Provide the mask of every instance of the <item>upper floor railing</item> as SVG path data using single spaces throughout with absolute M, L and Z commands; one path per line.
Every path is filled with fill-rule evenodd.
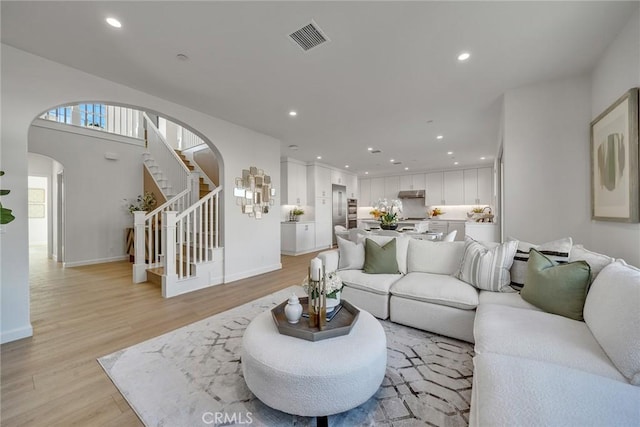
M 74 105 L 57 107 L 46 112 L 40 118 L 70 125 L 77 126 L 138 139 L 144 139 L 143 112 L 134 109 L 112 105 L 88 103 Z

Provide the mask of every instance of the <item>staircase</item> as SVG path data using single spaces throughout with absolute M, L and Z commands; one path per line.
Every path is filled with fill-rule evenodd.
M 147 281 L 157 284 L 162 287 L 163 297 L 170 297 L 222 283 L 222 272 L 223 250 L 219 245 L 219 200 L 221 188 L 216 188 L 188 158 L 179 151 L 172 149 L 150 119 L 144 115 L 147 132 L 147 152 L 143 154 L 143 163 L 168 201 L 150 213 L 134 212 L 135 245 L 134 278 L 135 283 Z

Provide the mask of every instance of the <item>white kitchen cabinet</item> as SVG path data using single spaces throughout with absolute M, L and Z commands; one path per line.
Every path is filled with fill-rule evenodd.
M 281 184 L 282 188 L 281 193 L 281 204 L 286 205 L 296 205 L 303 206 L 307 204 L 307 166 L 296 161 L 288 160 L 281 163 Z
M 330 248 L 332 244 L 333 233 L 332 216 L 332 203 L 330 198 L 317 198 L 315 205 L 315 250 Z
M 444 205 L 443 190 L 443 172 L 434 172 L 432 173 L 427 173 L 425 176 L 426 185 L 425 192 L 425 206 Z
M 331 197 L 332 192 L 331 173 L 331 169 L 320 165 L 308 166 L 307 183 L 308 192 L 307 195 L 308 200 L 313 200 L 319 197 Z
M 371 179 L 367 178 L 363 178 L 359 180 L 358 204 L 358 206 L 372 206 L 371 199 Z
M 428 223 L 429 223 L 429 227 L 428 228 L 429 232 L 440 233 L 444 234 L 443 235 L 443 236 L 447 234 L 448 232 L 449 221 L 435 220 L 429 220 Z
M 389 201 L 398 198 L 398 194 L 400 190 L 400 176 L 392 176 L 384 178 L 384 197 Z
M 370 200 L 371 206 L 375 206 L 378 200 L 384 198 L 385 190 L 385 178 L 371 178 L 371 185 Z
M 413 190 L 425 190 L 425 174 L 413 174 L 411 175 L 404 175 L 400 176 L 400 188 L 399 186 L 400 191 Z
M 308 222 L 281 222 L 281 253 L 287 255 L 297 255 L 314 251 L 315 249 L 315 224 L 312 222 Z
M 347 198 L 357 199 L 358 191 L 358 180 L 357 175 L 348 173 L 344 173 L 343 176 L 345 181 L 346 187 L 346 192 Z
M 445 205 L 460 205 L 464 204 L 464 179 L 462 170 L 456 170 L 454 171 L 445 171 L 443 175 L 443 197 Z
M 496 242 L 500 242 L 499 235 L 499 224 L 495 223 L 487 223 L 465 222 L 465 235 L 477 241 Z
M 344 175 L 341 171 L 335 170 L 331 170 L 331 182 L 332 184 L 341 185 L 346 185 L 346 183 Z
M 477 192 L 478 204 L 485 205 L 491 205 L 493 202 L 493 168 L 478 168 L 478 190 Z
M 447 234 L 452 232 L 457 229 L 457 235 L 456 233 L 455 241 L 464 241 L 466 232 L 465 227 L 465 221 L 448 221 L 448 232 Z
M 493 173 L 492 168 L 480 168 L 478 169 L 469 169 L 463 171 L 464 177 L 464 204 L 469 205 L 490 204 L 492 199 L 492 183 Z

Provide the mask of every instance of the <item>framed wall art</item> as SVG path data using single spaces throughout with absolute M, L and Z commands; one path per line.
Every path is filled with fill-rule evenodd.
M 626 222 L 636 223 L 640 221 L 640 210 L 639 133 L 638 128 L 639 124 L 638 87 L 627 92 L 594 120 L 591 124 L 591 214 L 592 220 Z

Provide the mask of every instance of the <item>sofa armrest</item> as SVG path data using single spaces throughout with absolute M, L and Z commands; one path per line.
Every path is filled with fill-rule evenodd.
M 339 264 L 339 249 L 332 249 L 334 250 L 323 251 L 316 256 L 321 259 L 323 264 L 325 268 L 325 273 L 331 273 L 337 271 Z

